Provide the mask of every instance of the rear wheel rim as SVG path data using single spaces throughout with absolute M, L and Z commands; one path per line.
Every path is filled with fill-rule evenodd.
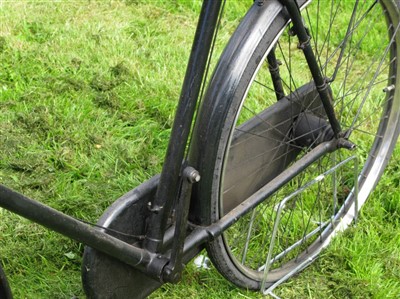
M 335 109 L 344 130 L 349 130 L 351 139 L 360 140 L 365 144 L 359 145 L 358 154 L 365 166 L 359 177 L 361 201 L 363 202 L 377 181 L 386 162 L 385 158 L 378 160 L 373 155 L 383 151 L 384 155 L 389 155 L 394 139 L 393 135 L 386 132 L 394 129 L 392 123 L 397 121 L 397 116 L 393 116 L 391 109 L 395 95 L 393 90 L 388 91 L 382 98 L 382 88 L 391 88 L 396 82 L 396 51 L 395 40 L 391 40 L 391 36 L 399 28 L 391 23 L 390 14 L 384 17 L 390 21 L 388 27 L 391 33 L 384 36 L 385 42 L 378 43 L 384 48 L 378 48 L 377 53 L 386 53 L 384 59 L 379 55 L 373 59 L 368 69 L 356 76 L 359 81 L 349 77 L 362 67 L 357 65 L 358 59 L 352 59 L 351 55 L 361 55 L 359 51 L 353 50 L 364 45 L 369 35 L 376 36 L 369 25 L 372 18 L 376 22 L 382 20 L 382 15 L 389 11 L 391 2 L 381 5 L 369 3 L 357 6 L 357 10 L 350 10 L 349 20 L 353 14 L 353 28 L 345 28 L 344 37 L 349 32 L 340 65 L 348 67 L 346 72 L 340 66 L 336 71 L 328 66 L 323 68 L 326 77 L 336 77 L 330 85 L 336 98 Z M 256 230 L 257 218 L 273 218 L 273 211 L 279 200 L 274 202 L 270 197 L 269 204 L 261 205 L 246 217 L 251 220 L 245 225 L 246 219 L 241 219 L 239 223 L 223 234 L 223 244 L 233 265 L 245 276 L 256 281 L 261 281 L 263 276 L 262 266 L 265 262 L 266 250 L 270 246 L 267 240 L 268 232 L 272 232 L 271 225 L 263 221 L 264 232 L 259 232 L 259 248 L 249 248 L 254 241 L 249 241 Z M 332 215 L 322 215 L 322 209 L 318 210 L 319 216 L 315 220 L 310 216 L 305 217 L 304 209 L 302 218 L 303 232 L 300 230 L 295 234 L 303 236 L 316 229 L 312 222 L 324 223 L 325 234 L 319 234 L 320 242 L 314 237 L 304 241 L 304 245 L 294 254 L 288 255 L 276 266 L 272 266 L 268 281 L 275 281 L 291 270 L 302 261 L 321 249 L 324 241 L 332 235 L 334 219 L 338 219 L 346 214 L 346 208 L 340 209 L 341 203 L 336 207 L 332 207 L 332 202 L 322 204 L 322 200 L 315 200 L 309 209 L 313 215 L 317 205 L 325 206 L 324 210 L 336 210 Z M 330 42 L 314 36 L 322 32 L 320 23 L 311 21 L 310 32 L 314 37 L 313 47 L 317 55 L 326 51 L 326 57 L 333 63 L 335 56 L 340 55 L 340 49 L 333 55 L 336 48 L 330 49 Z M 281 66 L 281 70 L 293 66 L 301 53 L 293 53 L 292 45 L 295 39 L 286 37 L 287 30 L 279 40 L 287 39 L 288 50 L 284 50 L 285 42 L 279 41 L 276 46 L 276 54 L 286 66 Z M 330 158 L 325 157 L 318 162 L 316 167 L 321 170 L 299 176 L 293 184 L 293 191 L 316 174 L 320 173 L 329 168 L 327 161 L 341 161 L 350 154 L 345 150 L 336 151 Z M 231 188 L 231 182 L 228 187 L 224 182 L 229 181 L 229 173 L 237 171 L 230 168 L 228 154 L 226 154 L 223 166 L 225 173 L 221 175 L 222 179 L 221 188 L 225 194 L 218 208 L 220 218 L 224 215 L 224 202 L 227 196 L 226 190 Z M 288 76 L 283 86 L 292 93 L 310 81 L 298 81 L 300 71 Z M 352 203 L 351 191 L 352 187 L 342 183 L 333 187 L 341 189 L 334 193 L 343 192 L 349 204 Z M 308 23 L 311 19 L 312 9 L 321 9 L 319 2 L 303 10 L 303 17 Z M 246 114 L 254 115 L 255 108 L 246 100 L 241 109 Z M 339 5 L 332 4 L 328 11 L 332 17 L 330 23 L 334 24 Z M 371 99 L 381 98 L 381 103 L 375 101 L 375 106 L 367 108 L 371 112 L 364 116 L 363 111 L 367 109 L 357 109 L 371 104 Z M 268 86 L 265 81 L 259 80 L 262 68 L 253 80 L 259 88 Z M 256 98 L 258 94 L 250 89 L 244 93 L 247 98 Z M 319 185 L 313 194 L 321 195 L 326 187 Z M 285 246 L 295 243 L 298 239 L 290 237 Z M 293 220 L 288 220 L 288 226 L 300 225 Z M 297 200 L 296 206 L 307 204 L 305 200 Z M 236 120 L 241 124 L 246 121 L 239 115 Z M 243 244 L 237 243 L 236 235 L 240 235 Z M 382 111 L 381 117 L 373 117 L 378 110 Z M 294 233 L 284 229 L 282 236 Z M 346 118 L 345 115 L 355 115 L 355 118 Z M 235 130 L 233 130 L 230 141 L 234 139 Z M 241 225 L 249 229 L 237 230 Z M 292 211 L 288 218 L 295 218 Z M 250 261 L 261 256 L 259 261 Z M 291 142 L 286 135 L 285 142 Z M 253 257 L 248 251 L 254 250 Z M 333 35 L 332 31 L 326 31 L 329 35 Z M 382 71 L 386 71 L 386 75 L 382 75 Z M 370 75 L 369 69 L 374 69 Z M 320 58 L 320 65 L 324 64 Z M 378 120 L 379 125 L 374 124 Z M 364 136 L 372 136 L 372 139 Z M 334 32 L 338 35 L 343 33 Z

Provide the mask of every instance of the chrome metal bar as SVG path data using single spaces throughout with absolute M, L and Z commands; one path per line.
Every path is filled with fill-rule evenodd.
M 354 186 L 354 194 L 355 198 L 354 199 L 355 205 L 355 209 L 354 222 L 356 223 L 358 219 L 359 206 L 358 199 L 359 187 L 358 174 L 359 176 L 358 169 L 358 159 L 355 159 L 354 172 L 355 185 Z
M 272 264 L 276 261 L 287 255 L 288 253 L 300 245 L 305 241 L 309 239 L 317 233 L 322 230 L 329 224 L 330 224 L 330 220 L 325 222 L 317 228 L 308 234 L 303 238 L 300 240 L 299 240 L 277 255 L 273 258 L 271 259 L 270 264 Z M 265 265 L 264 265 L 258 269 L 258 271 L 262 271 L 265 269 Z
M 334 175 L 336 170 L 352 160 L 355 160 L 355 173 L 358 174 L 357 157 L 353 155 L 342 161 L 336 165 L 325 172 L 319 175 L 298 189 L 294 192 L 284 198 L 277 206 L 276 217 L 270 243 L 270 246 L 266 261 L 263 267 L 264 272 L 264 276 L 261 285 L 261 291 L 265 294 L 271 294 L 273 289 L 281 283 L 297 272 L 301 269 L 305 267 L 314 260 L 319 253 L 317 250 L 310 258 L 305 260 L 277 282 L 275 283 L 266 292 L 266 287 L 268 275 L 269 270 L 272 263 L 272 259 L 271 258 L 273 249 L 275 242 L 276 234 L 280 220 L 280 216 L 287 202 L 311 186 L 325 179 L 329 175 L 333 173 Z M 326 227 L 330 224 L 330 221 L 326 221 L 310 234 L 314 234 L 319 231 Z M 303 238 L 297 242 L 303 243 L 305 239 Z M 357 181 L 354 185 L 358 185 Z M 358 190 L 358 186 L 354 188 Z M 357 178 L 357 175 L 354 177 Z
M 278 228 L 282 211 L 285 206 L 286 202 L 291 198 L 293 197 L 289 196 L 284 199 L 278 206 L 277 212 L 276 213 L 276 217 L 274 222 L 274 226 L 272 234 L 269 248 L 267 258 L 265 264 L 263 278 L 263 280 L 261 284 L 261 290 L 264 290 L 266 284 L 267 278 L 271 264 L 271 259 L 273 250 L 275 245 L 275 241 Z
M 249 241 L 251 236 L 251 233 L 255 217 L 256 211 L 256 209 L 253 209 L 249 226 L 247 234 L 245 247 L 243 251 L 242 258 L 242 265 L 243 263 L 244 265 L 247 254 Z

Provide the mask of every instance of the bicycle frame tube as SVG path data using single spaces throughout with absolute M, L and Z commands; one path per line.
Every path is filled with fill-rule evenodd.
M 145 247 L 150 251 L 155 252 L 159 251 L 162 246 L 162 240 L 173 203 L 178 198 L 181 181 L 182 163 L 189 134 L 203 78 L 211 47 L 213 37 L 217 26 L 217 22 L 222 2 L 221 0 L 204 0 L 199 20 L 184 81 L 173 127 L 161 175 L 160 181 L 155 198 L 151 205 L 152 216 L 150 217 L 148 230 L 146 236 Z
M 159 278 L 164 267 L 168 262 L 168 258 L 153 253 L 161 247 L 166 225 L 171 208 L 179 193 L 181 182 L 182 163 L 204 74 L 221 7 L 222 0 L 205 0 L 202 7 L 179 102 L 162 173 L 155 200 L 151 204 L 150 210 L 153 212 L 149 220 L 149 227 L 147 236 L 147 250 L 130 245 L 95 228 L 14 191 L 0 184 L 0 206 L 57 232 L 116 258 L 154 277 Z
M 33 221 L 62 234 L 70 238 L 88 245 L 101 251 L 143 271 L 156 256 L 143 249 L 135 247 L 105 233 L 84 223 L 47 206 L 31 199 L 0 184 L 0 206 Z
M 316 87 L 333 131 L 336 138 L 340 137 L 341 127 L 335 115 L 332 103 L 333 103 L 332 95 L 328 86 L 327 81 L 323 76 L 319 67 L 310 43 L 311 38 L 304 25 L 303 22 L 298 5 L 295 0 L 280 0 L 281 2 L 287 9 L 293 24 L 295 32 L 298 36 L 299 42 L 298 48 L 302 50 L 303 52 L 315 83 Z
M 194 115 L 206 67 L 222 4 L 222 0 L 205 0 L 202 7 L 178 106 L 166 156 L 156 194 L 149 207 L 151 212 L 145 237 L 144 249 L 133 246 L 51 208 L 0 185 L 0 206 L 71 238 L 112 256 L 156 278 L 162 278 L 164 270 L 170 259 L 168 255 L 159 255 L 154 253 L 160 252 L 163 245 L 163 240 L 171 210 L 179 195 L 183 177 L 182 172 L 186 164 L 183 160 Z M 314 161 L 322 154 L 335 149 L 338 141 L 332 141 L 320 147 L 299 164 L 287 171 L 275 181 L 265 187 L 261 193 L 244 202 L 219 221 L 207 227 L 199 227 L 183 240 L 182 236 L 186 233 L 186 229 L 177 228 L 182 235 L 178 236 L 182 244 L 174 244 L 172 251 L 184 244 L 179 255 L 183 256 L 185 261 L 193 256 L 191 250 L 201 244 L 218 236 L 242 216 L 258 204 L 273 191 L 283 185 L 287 180 L 301 171 L 304 166 Z M 184 200 L 190 200 L 189 193 Z M 188 205 L 183 204 L 184 208 L 188 210 Z M 168 278 L 168 274 L 164 274 L 164 278 Z M 186 210 L 182 213 L 187 217 Z M 272 190 L 270 185 L 274 184 Z

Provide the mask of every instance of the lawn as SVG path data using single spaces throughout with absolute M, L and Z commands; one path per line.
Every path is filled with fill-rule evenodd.
M 52 1 L 0 1 L 0 182 L 74 217 L 95 223 L 106 208 L 117 198 L 160 171 L 170 131 L 201 3 L 194 1 Z M 400 291 L 400 147 L 398 146 L 383 178 L 362 211 L 358 223 L 333 241 L 331 245 L 312 266 L 279 288 L 276 293 L 283 298 L 398 298 Z M 83 245 L 59 235 L 0 208 L 0 259 L 11 285 L 15 298 L 84 298 L 80 277 L 80 268 Z M 259 298 L 260 294 L 238 289 L 221 277 L 215 269 L 198 269 L 190 262 L 181 282 L 175 285 L 164 285 L 152 298 Z M 216 57 L 252 1 L 229 1 L 222 24 Z

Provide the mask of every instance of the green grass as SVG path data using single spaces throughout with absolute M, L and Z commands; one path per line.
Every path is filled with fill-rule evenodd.
M 128 1 L 0 1 L 0 182 L 72 216 L 94 222 L 115 199 L 160 171 L 195 28 L 200 3 L 192 1 L 171 1 L 147 2 Z M 398 147 L 384 178 L 361 214 L 360 221 L 335 241 L 310 268 L 281 287 L 277 292 L 283 298 L 396 298 L 400 292 L 400 210 L 399 179 L 400 152 Z M 0 208 L 0 257 L 16 298 L 84 298 L 80 277 L 80 265 L 83 246 Z M 158 298 L 258 298 L 259 294 L 238 289 L 221 277 L 215 270 L 198 270 L 190 263 L 181 282 L 176 285 L 166 285 L 152 296 Z M 224 18 L 220 36 L 223 45 L 252 1 L 245 2 L 231 1 Z M 218 46 L 216 57 L 223 46 Z

